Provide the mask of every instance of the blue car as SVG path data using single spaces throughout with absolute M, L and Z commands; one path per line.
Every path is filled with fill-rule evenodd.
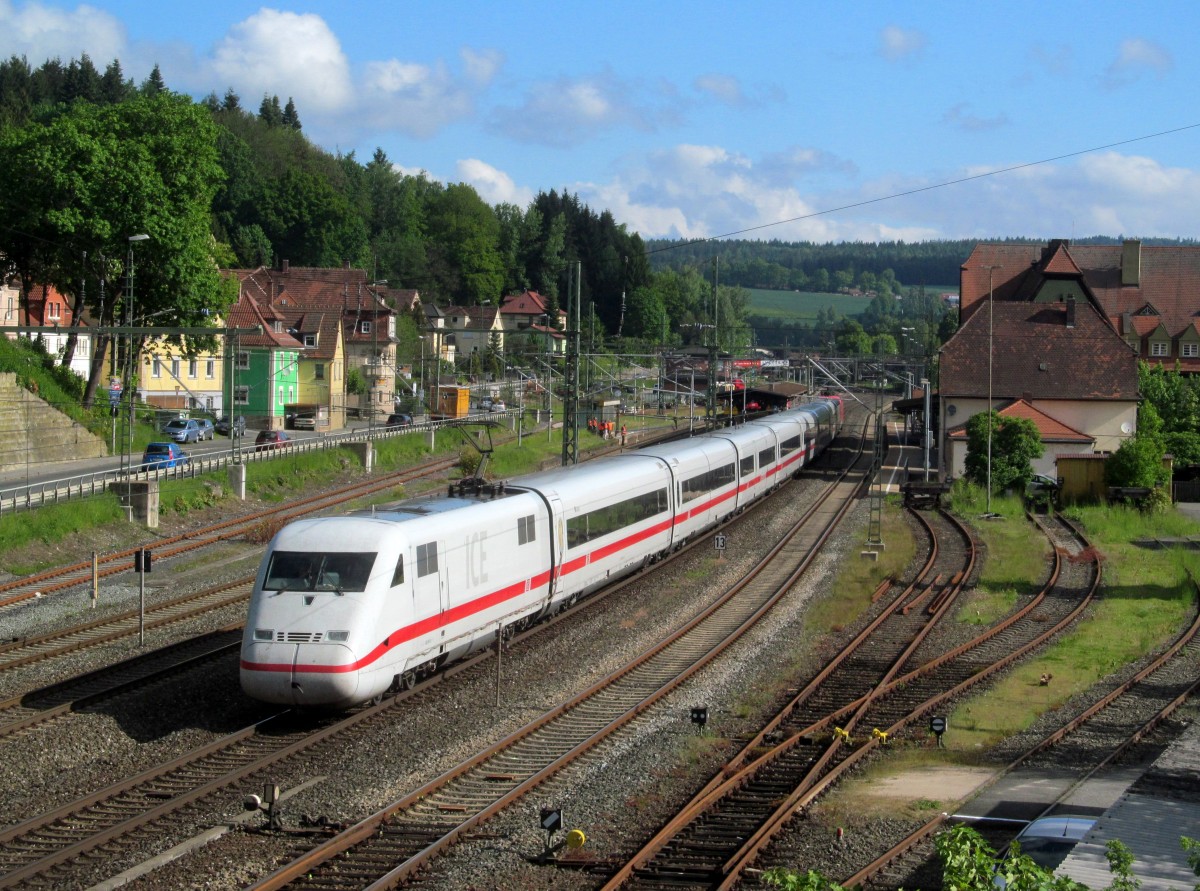
M 184 467 L 189 463 L 189 456 L 173 442 L 153 442 L 147 445 L 143 458 L 143 464 L 146 469 L 151 470 Z

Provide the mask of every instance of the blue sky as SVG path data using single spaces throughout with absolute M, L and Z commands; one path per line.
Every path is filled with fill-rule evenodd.
M 87 53 L 101 70 L 115 57 L 138 83 L 157 62 L 170 88 L 201 97 L 233 88 L 253 111 L 266 93 L 294 99 L 307 136 L 320 146 L 368 160 L 379 146 L 400 170 L 473 185 L 488 202 L 526 205 L 539 190 L 566 189 L 647 237 L 712 237 L 747 229 L 746 237 L 817 241 L 1003 237 L 1196 236 L 1200 188 L 1200 111 L 1195 106 L 1200 6 L 1192 2 L 920 3 L 555 2 L 313 2 L 268 6 L 225 0 L 191 3 L 96 0 L 89 3 L 0 0 L 0 55 L 25 55 L 34 66 L 55 55 L 65 61 Z

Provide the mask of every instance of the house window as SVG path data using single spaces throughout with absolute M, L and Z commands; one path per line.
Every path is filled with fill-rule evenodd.
M 189 359 L 188 376 L 191 379 L 195 379 L 198 375 L 198 361 L 195 359 Z
M 272 324 L 274 334 L 275 333 L 283 333 L 283 324 L 281 320 L 275 320 Z
M 237 355 L 237 368 L 240 370 L 248 370 L 250 367 L 250 354 L 246 351 L 239 351 Z
M 325 380 L 325 363 L 314 363 L 314 376 L 315 380 Z
M 207 379 L 213 379 L 215 376 L 215 360 L 211 358 L 206 360 L 206 371 L 205 375 Z
M 1181 356 L 1192 358 L 1200 356 L 1200 343 L 1185 343 L 1181 344 Z
M 234 403 L 240 405 L 248 405 L 249 401 L 249 386 L 245 385 L 238 385 L 234 391 Z
M 156 379 L 161 378 L 161 360 L 157 357 L 152 360 L 152 378 Z
M 1151 343 L 1151 350 L 1150 355 L 1153 357 L 1164 357 L 1169 355 L 1169 344 L 1164 341 L 1156 341 Z
M 177 358 L 171 358 L 171 377 L 178 380 L 180 375 L 180 360 Z
M 48 318 L 57 320 L 57 319 L 61 318 L 60 303 L 51 301 L 48 305 Z
M 317 338 L 316 334 L 304 334 L 304 346 L 307 348 L 313 348 L 317 346 Z
M 370 334 L 372 329 L 371 328 L 371 321 L 362 321 L 360 324 L 360 332 L 364 334 Z

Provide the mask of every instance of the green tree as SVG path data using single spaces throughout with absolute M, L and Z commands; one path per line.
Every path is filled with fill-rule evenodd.
M 497 303 L 504 283 L 504 276 L 499 253 L 499 221 L 492 210 L 468 184 L 451 184 L 434 200 L 429 210 L 428 233 L 437 248 L 440 263 L 434 273 L 440 280 L 440 291 L 456 303 L 463 305 L 488 305 Z
M 1105 462 L 1105 480 L 1110 486 L 1151 488 L 1166 482 L 1167 472 L 1163 464 L 1164 446 L 1161 438 L 1145 435 L 1136 435 L 1123 442 L 1116 452 L 1109 456 Z
M 1031 461 L 1043 455 L 1043 445 L 1037 428 L 1033 421 L 1025 418 L 1003 417 L 994 411 L 975 414 L 967 423 L 966 428 L 968 444 L 965 465 L 967 477 L 978 485 L 985 487 L 988 479 L 988 456 L 989 418 L 991 423 L 990 469 L 993 495 L 1014 487 L 1022 487 L 1033 475 Z
M 83 283 L 92 280 L 86 291 L 91 314 L 106 323 L 132 313 L 135 320 L 162 313 L 162 324 L 200 324 L 206 312 L 219 313 L 227 307 L 231 295 L 218 274 L 219 246 L 212 240 L 210 209 L 221 175 L 216 148 L 216 132 L 208 112 L 185 97 L 165 93 L 101 107 L 79 101 L 48 121 L 0 131 L 0 180 L 9 186 L 0 192 L 0 216 L 7 224 L 0 232 L 0 249 L 22 277 L 24 295 L 34 283 L 51 283 L 72 301 L 76 319 L 82 315 Z M 106 305 L 100 306 L 98 279 L 122 272 L 131 234 L 149 234 L 149 239 L 136 246 L 135 304 L 117 303 L 110 288 Z M 85 399 L 90 402 L 100 367 L 97 362 Z

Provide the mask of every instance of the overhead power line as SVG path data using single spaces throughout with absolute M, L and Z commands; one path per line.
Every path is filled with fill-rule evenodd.
M 1039 160 L 1010 166 L 874 198 L 816 211 L 794 217 L 703 238 L 694 239 L 648 251 L 648 255 L 660 252 L 732 237 L 781 225 L 805 220 L 901 198 L 1050 163 L 1095 152 L 1174 134 L 1200 127 L 1200 122 L 1141 136 L 1070 152 Z

